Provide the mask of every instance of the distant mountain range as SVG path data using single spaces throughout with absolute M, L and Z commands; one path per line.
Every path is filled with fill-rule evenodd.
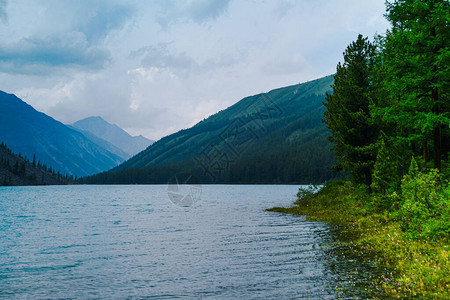
M 200 122 L 194 126 L 163 138 L 122 164 L 109 171 L 83 179 L 87 183 L 166 183 L 175 177 L 177 180 L 206 183 L 301 183 L 322 182 L 335 176 L 329 168 L 334 162 L 333 153 L 329 150 L 331 145 L 327 138 L 329 132 L 321 120 L 323 115 L 324 107 L 322 103 L 326 92 L 331 92 L 330 86 L 333 82 L 333 75 L 312 81 L 278 89 L 265 93 L 245 98 L 228 108 Z
M 176 182 L 223 183 L 317 183 L 336 177 L 329 168 L 334 162 L 333 153 L 328 149 L 332 146 L 327 139 L 329 132 L 321 120 L 324 109 L 323 102 L 326 92 L 331 92 L 332 75 L 312 81 L 275 90 L 245 98 L 228 108 L 213 115 L 190 128 L 165 137 L 154 143 L 142 136 L 133 137 L 117 126 L 107 122 L 100 117 L 90 117 L 76 122 L 72 125 L 65 125 L 40 112 L 13 95 L 0 91 L 0 141 L 6 143 L 15 153 L 19 153 L 19 159 L 35 157 L 40 163 L 60 173 L 82 177 L 81 183 L 167 183 L 175 179 Z
M 42 163 L 63 174 L 78 176 L 85 176 L 108 170 L 123 162 L 128 153 L 117 154 L 111 149 L 113 146 L 92 136 L 88 137 L 79 131 L 69 127 L 38 111 L 14 95 L 0 91 L 0 140 L 8 145 L 14 152 L 30 158 L 34 156 Z M 114 148 L 117 153 L 120 149 Z
M 109 123 L 99 116 L 95 117 L 89 117 L 74 123 L 73 127 L 85 133 L 87 132 L 108 142 L 116 148 L 113 148 L 105 144 L 104 147 L 110 151 L 118 155 L 124 159 L 127 159 L 142 151 L 155 141 L 150 140 L 141 135 L 137 136 L 132 136 L 116 125 Z

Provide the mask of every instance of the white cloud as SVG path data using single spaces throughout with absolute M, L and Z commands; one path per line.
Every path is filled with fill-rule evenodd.
M 197 23 L 201 23 L 215 19 L 224 12 L 229 4 L 230 0 L 167 0 L 159 2 L 159 11 L 156 17 L 159 23 L 165 28 L 179 22 L 193 21 Z
M 306 71 L 304 70 L 310 68 L 306 60 L 302 55 L 298 54 L 294 54 L 284 57 L 278 57 L 273 60 L 271 60 L 265 65 L 264 70 L 270 74 L 283 74 L 300 73 Z
M 48 74 L 52 68 L 77 68 L 98 69 L 103 67 L 110 59 L 109 51 L 105 49 L 94 46 L 89 46 L 83 34 L 79 32 L 68 32 L 63 35 L 56 36 L 36 37 L 31 37 L 25 38 L 14 44 L 4 45 L 0 44 L 0 71 L 8 73 Z
M 93 69 L 102 69 L 110 59 L 110 50 L 102 44 L 107 35 L 116 30 L 122 28 L 127 19 L 132 15 L 132 9 L 128 6 L 107 1 L 34 1 L 28 2 L 18 1 L 9 3 L 9 21 L 7 26 L 0 28 L 0 34 L 2 38 L 0 44 L 0 72 L 13 73 L 46 74 L 74 68 Z M 0 17 L 2 14 L 2 6 L 0 2 Z
M 8 18 L 7 17 L 6 7 L 7 5 L 7 0 L 0 0 L 0 21 L 1 21 L 6 23 Z
M 327 75 L 333 73 L 345 47 L 361 33 L 370 37 L 385 30 L 388 24 L 383 20 L 384 0 L 316 0 L 270 0 L 266 1 L 236 0 L 227 1 L 199 0 L 153 1 L 125 0 L 74 1 L 64 0 L 17 0 L 8 2 L 0 1 L 0 88 L 17 94 L 32 105 L 59 120 L 69 123 L 88 116 L 99 115 L 135 134 L 141 134 L 154 139 L 187 127 L 249 95 Z

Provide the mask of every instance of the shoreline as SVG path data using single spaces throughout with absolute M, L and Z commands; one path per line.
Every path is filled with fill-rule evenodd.
M 308 221 L 319 221 L 338 225 L 343 234 L 353 236 L 349 241 L 344 241 L 343 245 L 348 247 L 353 255 L 365 258 L 365 262 L 372 263 L 387 270 L 385 274 L 380 276 L 370 283 L 373 285 L 375 297 L 381 292 L 383 296 L 404 298 L 419 297 L 438 299 L 450 299 L 450 248 L 448 238 L 430 239 L 412 239 L 405 236 L 400 227 L 399 223 L 386 212 L 378 212 L 370 207 L 371 195 L 361 188 L 353 187 L 349 182 L 341 181 L 335 181 L 325 185 L 318 193 L 301 189 L 298 194 L 298 199 L 290 208 L 276 207 L 267 209 L 267 211 L 300 215 L 305 215 Z

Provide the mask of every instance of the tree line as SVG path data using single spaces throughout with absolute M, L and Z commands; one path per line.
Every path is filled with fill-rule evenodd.
M 448 181 L 449 177 L 450 105 L 449 97 L 450 65 L 450 5 L 448 0 L 423 1 L 400 0 L 387 3 L 386 17 L 392 26 L 385 34 L 376 36 L 373 42 L 361 35 L 345 49 L 343 63 L 338 63 L 331 94 L 327 94 L 324 104 L 326 108 L 323 119 L 331 133 L 330 139 L 337 161 L 333 169 L 347 172 L 354 183 L 365 185 L 374 196 L 375 205 L 381 209 L 398 210 L 398 218 L 413 219 L 420 223 L 426 219 L 432 218 L 448 231 L 449 213 L 449 196 Z
M 0 144 L 0 168 L 7 171 L 3 173 L 3 178 L 0 183 L 0 185 L 7 186 L 14 185 L 11 175 L 12 173 L 24 182 L 30 183 L 36 185 L 43 185 L 51 183 L 66 184 L 75 182 L 78 179 L 72 175 L 65 174 L 64 175 L 43 163 L 36 159 L 34 154 L 32 161 L 31 161 L 20 153 L 16 154 L 2 141 Z M 9 171 L 11 174 L 7 175 Z

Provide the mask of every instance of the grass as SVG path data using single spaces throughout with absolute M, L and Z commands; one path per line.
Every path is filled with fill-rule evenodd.
M 371 283 L 376 298 L 380 295 L 399 298 L 450 299 L 450 254 L 449 237 L 413 239 L 404 233 L 401 229 L 401 224 L 393 218 L 388 211 L 378 211 L 371 206 L 373 202 L 372 196 L 363 187 L 356 187 L 345 181 L 337 181 L 325 185 L 319 192 L 315 193 L 303 190 L 299 191 L 299 198 L 291 208 L 276 207 L 267 210 L 271 211 L 308 216 L 308 220 L 328 222 L 339 226 L 344 234 L 354 237 L 346 241 L 347 248 L 354 252 L 354 256 L 363 257 L 386 271 Z

